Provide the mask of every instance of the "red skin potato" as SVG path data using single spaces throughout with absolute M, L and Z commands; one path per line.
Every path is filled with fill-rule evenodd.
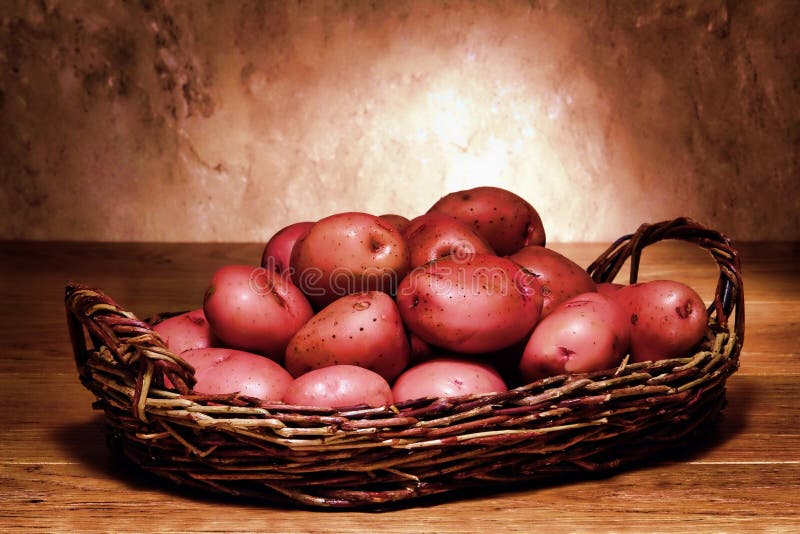
M 313 316 L 313 310 L 301 291 L 292 284 L 289 277 L 264 268 L 241 265 L 228 265 L 216 271 L 205 294 L 203 309 L 213 332 L 225 346 L 266 356 L 281 363 L 288 343 L 295 332 Z
M 429 212 L 412 220 L 403 232 L 403 236 L 408 244 L 410 259 L 410 266 L 413 268 L 449 255 L 453 255 L 458 258 L 467 259 L 476 253 L 494 255 L 494 251 L 482 236 L 469 225 L 451 216 L 435 212 Z
M 259 398 L 264 401 L 280 401 L 293 378 L 285 369 L 272 360 L 256 354 L 227 348 L 188 349 L 179 356 L 195 368 L 195 377 L 197 382 L 194 388 L 195 392 L 209 394 L 224 394 L 237 392 L 243 395 Z
M 707 328 L 708 318 L 706 308 L 700 296 L 691 288 L 679 282 L 668 280 L 654 280 L 648 282 L 633 284 L 621 288 L 611 296 L 626 312 L 631 328 L 630 361 L 636 362 L 683 357 L 688 355 L 704 337 Z
M 304 221 L 292 224 L 283 228 L 273 235 L 266 244 L 262 254 L 261 263 L 262 267 L 281 273 L 290 268 L 291 253 L 297 240 L 301 237 L 313 226 L 313 222 Z
M 612 299 L 594 292 L 589 292 L 574 297 L 560 304 L 537 325 L 526 346 L 519 365 L 520 373 L 524 381 L 528 382 L 565 373 L 582 373 L 607 369 L 619 364 L 629 348 L 630 334 L 627 317 L 621 306 Z
M 606 296 L 613 297 L 616 292 L 624 286 L 623 284 L 608 282 L 604 282 L 596 284 L 596 290 L 597 292 Z
M 500 375 L 495 369 L 486 363 L 468 360 L 462 358 L 442 356 L 421 363 L 405 371 L 396 381 L 392 389 L 395 401 L 399 403 L 403 401 L 429 397 L 453 397 L 466 395 L 506 391 L 507 387 Z
M 477 232 L 481 234 L 496 253 L 501 256 L 512 254 L 523 247 L 530 245 L 545 245 L 546 239 L 545 230 L 538 212 L 525 200 L 514 193 L 501 188 L 486 186 L 451 193 L 443 197 L 432 206 L 428 211 L 447 214 L 473 226 Z
M 284 395 L 283 402 L 292 405 L 337 408 L 355 407 L 361 405 L 376 407 L 392 405 L 394 401 L 390 386 L 383 377 L 372 371 L 357 366 L 347 365 L 334 365 L 313 370 L 294 379 L 289 385 Z
M 588 292 L 596 291 L 596 284 L 585 270 L 568 258 L 553 250 L 540 246 L 527 246 L 507 257 L 514 261 L 537 277 L 542 289 L 543 303 L 542 318 L 546 317 L 559 304 L 577 295 Z
M 410 222 L 410 220 L 402 215 L 394 214 L 384 214 L 379 216 L 382 219 L 390 223 L 402 234 L 403 232 Z
M 286 349 L 285 367 L 293 376 L 297 377 L 314 369 L 334 365 L 355 365 L 369 369 L 379 374 L 388 381 L 394 380 L 408 365 L 410 349 L 408 341 L 398 309 L 393 299 L 385 293 L 376 291 L 345 295 L 325 307 L 313 317 L 293 336 Z
M 190 349 L 214 347 L 220 344 L 218 339 L 214 335 L 202 309 L 197 309 L 165 319 L 154 326 L 153 330 L 161 336 L 170 351 L 177 354 Z
M 399 280 L 406 274 L 409 268 L 409 257 L 407 245 L 399 231 L 392 225 L 379 217 L 359 212 L 345 212 L 326 217 L 316 222 L 305 235 L 298 240 L 293 249 L 291 257 L 292 279 L 305 294 L 315 308 L 320 309 L 345 294 L 375 290 L 393 293 Z
M 413 270 L 399 285 L 396 298 L 400 312 L 407 329 L 427 343 L 454 352 L 473 354 L 495 351 L 511 345 L 527 336 L 539 320 L 542 302 L 540 289 L 533 278 L 524 274 L 519 266 L 509 260 L 495 256 L 477 254 L 467 261 L 459 261 L 450 256 L 426 264 Z

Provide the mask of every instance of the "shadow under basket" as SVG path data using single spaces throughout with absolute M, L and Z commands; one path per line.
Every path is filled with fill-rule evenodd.
M 421 399 L 381 408 L 325 409 L 270 403 L 236 395 L 194 395 L 194 369 L 167 349 L 148 323 L 122 308 L 100 290 L 72 283 L 66 287 L 67 320 L 81 383 L 97 397 L 93 407 L 104 411 L 112 449 L 144 470 L 181 485 L 229 495 L 316 507 L 376 509 L 390 505 L 414 505 L 423 497 L 476 487 L 508 488 L 510 483 L 548 480 L 580 472 L 605 473 L 691 444 L 716 421 L 725 404 L 725 380 L 737 370 L 744 332 L 744 303 L 738 255 L 724 235 L 683 218 L 643 226 L 613 243 L 587 270 L 597 282 L 611 281 L 629 259 L 632 284 L 637 278 L 640 254 L 647 245 L 669 238 L 691 242 L 711 253 L 721 273 L 711 305 L 707 335 L 695 354 L 680 358 L 630 364 L 591 374 L 555 376 L 497 394 Z M 177 387 L 165 388 L 165 378 Z

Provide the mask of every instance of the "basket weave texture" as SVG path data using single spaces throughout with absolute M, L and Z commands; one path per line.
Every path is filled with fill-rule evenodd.
M 387 407 L 340 410 L 267 403 L 234 394 L 213 396 L 194 393 L 193 368 L 169 351 L 149 324 L 122 308 L 100 290 L 73 283 L 66 287 L 67 320 L 80 380 L 96 397 L 95 408 L 104 411 L 111 449 L 143 469 L 173 482 L 214 492 L 317 507 L 376 508 L 390 503 L 413 504 L 421 497 L 474 487 L 532 481 L 578 472 L 605 472 L 686 444 L 715 421 L 725 405 L 725 381 L 737 368 L 744 335 L 744 302 L 738 255 L 726 237 L 685 217 L 643 226 L 613 243 L 587 270 L 597 282 L 611 281 L 630 259 L 630 282 L 636 282 L 642 249 L 664 239 L 685 240 L 710 252 L 719 267 L 719 280 L 710 310 L 707 337 L 693 356 L 631 364 L 591 374 L 555 376 L 497 394 L 421 399 Z M 165 389 L 165 376 L 176 387 Z

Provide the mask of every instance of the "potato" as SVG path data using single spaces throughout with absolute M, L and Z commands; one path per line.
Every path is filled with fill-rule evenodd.
M 608 282 L 604 282 L 596 284 L 596 290 L 597 292 L 606 296 L 613 297 L 617 290 L 625 286 L 623 284 Z
M 347 212 L 330 216 L 317 221 L 304 236 L 297 241 L 291 255 L 292 277 L 295 283 L 307 296 L 311 303 L 319 309 L 344 295 L 363 291 L 376 290 L 393 293 L 399 281 L 409 269 L 409 256 L 407 246 L 399 231 L 391 224 L 380 218 L 369 214 L 357 212 Z
M 285 350 L 290 338 L 313 316 L 313 310 L 300 290 L 292 284 L 289 277 L 264 268 L 241 265 L 228 265 L 216 271 L 205 294 L 203 309 L 214 333 L 225 346 L 264 355 L 279 362 L 283 361 Z
M 543 302 L 542 318 L 546 317 L 559 303 L 579 294 L 596 290 L 596 284 L 585 270 L 568 258 L 553 250 L 534 245 L 525 247 L 508 257 L 536 276 L 541 286 Z
M 624 310 L 612 299 L 594 292 L 589 292 L 574 297 L 560 304 L 537 325 L 526 346 L 520 362 L 520 374 L 526 382 L 565 373 L 582 373 L 606 369 L 618 365 L 627 352 L 630 338 L 630 330 Z
M 165 319 L 154 326 L 153 330 L 159 334 L 172 352 L 179 354 L 189 349 L 213 347 L 219 345 L 219 342 L 213 333 L 202 309 L 197 309 Z
M 613 296 L 626 312 L 631 328 L 631 342 L 630 353 L 632 362 L 636 362 L 681 357 L 688 355 L 704 337 L 708 320 L 706 308 L 700 296 L 691 288 L 679 282 L 668 280 L 654 280 L 647 282 L 634 284 L 620 288 Z
M 460 259 L 466 259 L 476 253 L 488 254 L 493 255 L 494 251 L 482 236 L 475 231 L 471 226 L 451 216 L 440 213 L 432 212 L 414 218 L 408 225 L 402 234 L 408 245 L 410 257 L 410 266 L 415 267 L 451 254 Z
M 501 392 L 507 389 L 505 383 L 497 371 L 488 364 L 455 357 L 439 357 L 434 359 L 421 363 L 405 371 L 397 380 L 392 389 L 395 402 L 428 397 L 449 397 L 484 393 Z
M 361 367 L 349 365 L 336 365 L 313 370 L 300 376 L 293 380 L 289 385 L 284 395 L 283 402 L 292 405 L 310 406 L 332 408 L 344 408 L 365 405 L 373 407 L 387 406 L 393 404 L 393 398 L 390 386 L 386 380 L 377 373 Z
M 507 259 L 483 254 L 476 254 L 470 260 L 460 261 L 450 256 L 431 262 L 415 269 L 400 282 L 396 297 L 402 318 L 408 330 L 428 343 L 454 352 L 475 353 L 494 351 L 513 344 L 529 334 L 539 319 L 542 303 L 540 289 L 532 277 L 525 276 L 519 266 Z
M 398 309 L 393 299 L 385 293 L 376 291 L 345 295 L 325 307 L 312 318 L 293 336 L 286 349 L 285 366 L 292 375 L 297 377 L 311 370 L 338 364 L 357 365 L 374 371 L 389 381 L 394 380 L 409 363 L 409 344 Z
M 382 219 L 388 222 L 394 226 L 401 234 L 409 223 L 409 219 L 401 215 L 395 214 L 386 214 L 378 216 Z
M 482 235 L 497 254 L 503 256 L 512 254 L 524 246 L 533 245 L 545 246 L 546 236 L 539 213 L 524 199 L 505 189 L 485 186 L 451 193 L 443 197 L 432 206 L 429 211 L 450 215 L 474 227 L 476 231 Z
M 290 268 L 291 253 L 297 240 L 307 232 L 314 223 L 306 221 L 292 224 L 283 228 L 273 235 L 266 244 L 262 254 L 261 263 L 262 267 L 281 273 Z
M 181 353 L 181 357 L 195 368 L 195 377 L 197 381 L 193 391 L 209 394 L 224 394 L 238 392 L 243 395 L 254 397 L 267 401 L 281 401 L 293 378 L 285 369 L 272 360 L 256 354 L 227 348 L 207 348 L 203 349 L 191 349 Z

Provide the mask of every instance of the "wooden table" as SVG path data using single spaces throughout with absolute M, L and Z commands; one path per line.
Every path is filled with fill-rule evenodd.
M 800 528 L 800 243 L 740 244 L 747 306 L 747 332 L 740 370 L 728 382 L 729 405 L 715 439 L 688 458 L 655 463 L 599 480 L 587 480 L 448 501 L 386 513 L 302 511 L 186 495 L 114 463 L 106 449 L 99 416 L 90 409 L 92 397 L 78 382 L 69 346 L 62 301 L 65 282 L 76 281 L 101 287 L 127 309 L 143 317 L 161 311 L 198 307 L 211 272 L 225 263 L 255 263 L 261 255 L 258 244 L 158 244 L 0 243 L 0 347 L 0 532 L 80 532 L 91 531 L 338 532 L 603 531 L 788 531 Z M 714 264 L 706 253 L 684 243 L 666 242 L 648 247 L 643 258 L 643 277 L 676 278 L 694 286 L 708 299 L 717 278 Z M 605 247 L 601 244 L 552 246 L 585 266 Z

